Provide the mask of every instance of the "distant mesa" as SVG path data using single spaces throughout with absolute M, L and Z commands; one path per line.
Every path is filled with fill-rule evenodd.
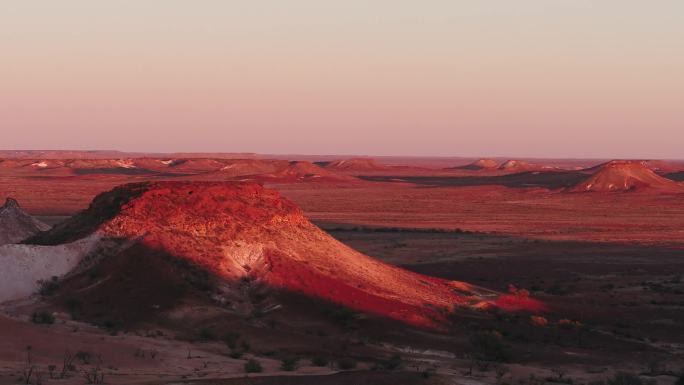
M 298 207 L 275 191 L 250 182 L 147 182 L 121 186 L 96 197 L 88 209 L 57 226 L 26 241 L 28 247 L 55 247 L 96 239 L 108 253 L 98 259 L 84 259 L 79 269 L 69 274 L 61 284 L 57 298 L 77 295 L 87 303 L 108 299 L 106 308 L 93 306 L 93 318 L 115 312 L 117 317 L 135 319 L 172 309 L 190 289 L 178 290 L 188 284 L 203 293 L 205 298 L 221 298 L 233 304 L 250 303 L 238 299 L 246 282 L 284 295 L 288 293 L 334 303 L 359 311 L 427 328 L 439 328 L 454 309 L 496 308 L 507 311 L 525 310 L 541 311 L 544 305 L 531 298 L 498 293 L 468 284 L 425 276 L 384 263 L 351 249 L 309 222 Z M 126 287 L 135 287 L 135 302 L 122 297 Z M 88 269 L 97 269 L 96 283 Z M 296 169 L 309 165 L 302 163 L 291 165 Z
M 345 159 L 328 162 L 324 167 L 329 170 L 348 171 L 367 171 L 386 170 L 390 168 L 385 165 L 378 163 L 375 159 L 369 158 L 353 158 L 349 159 Z
M 499 166 L 499 162 L 493 159 L 481 159 L 463 166 L 457 167 L 455 168 L 466 170 L 471 170 L 475 171 L 484 170 L 496 170 Z
M 49 229 L 48 225 L 33 217 L 24 211 L 16 200 L 12 198 L 7 198 L 4 205 L 0 209 L 0 245 L 15 243 L 19 242 L 42 231 Z
M 590 169 L 595 173 L 569 190 L 573 192 L 619 192 L 642 191 L 678 192 L 682 190 L 682 186 L 676 182 L 660 176 L 650 169 L 644 161 L 614 160 Z
M 532 169 L 538 168 L 525 161 L 517 160 L 507 160 L 501 164 L 498 168 L 499 170 L 510 171 L 528 171 Z
M 320 181 L 321 182 L 349 182 L 358 181 L 354 177 L 337 173 L 333 171 L 321 167 L 308 161 L 264 160 L 249 159 L 245 160 L 237 160 L 228 162 L 218 173 L 235 178 L 265 182 L 279 183 Z
M 505 171 L 511 173 L 529 172 L 546 171 L 555 171 L 559 170 L 558 168 L 539 164 L 530 163 L 526 161 L 520 160 L 508 160 L 499 165 L 498 170 Z
M 680 172 L 684 170 L 684 163 L 680 162 L 661 160 L 645 160 L 644 164 L 658 174 L 661 175 Z
M 0 174 L 11 175 L 50 177 L 63 177 L 84 176 L 95 177 L 99 175 L 142 176 L 156 177 L 161 176 L 173 176 L 188 177 L 193 180 L 212 180 L 245 179 L 276 183 L 307 182 L 358 182 L 358 179 L 332 169 L 327 169 L 307 161 L 294 161 L 275 159 L 257 159 L 253 158 L 239 159 L 215 158 L 150 158 L 88 159 L 78 158 L 74 159 L 10 159 L 0 160 Z

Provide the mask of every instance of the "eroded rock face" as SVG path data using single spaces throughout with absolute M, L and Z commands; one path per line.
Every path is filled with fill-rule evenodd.
M 539 310 L 542 304 L 528 298 L 513 301 L 509 298 L 459 282 L 452 282 L 420 275 L 381 262 L 356 251 L 339 242 L 308 221 L 297 206 L 274 191 L 253 183 L 223 182 L 152 182 L 125 185 L 98 196 L 87 210 L 53 229 L 30 240 L 39 244 L 59 244 L 95 234 L 104 239 L 123 239 L 133 241 L 154 253 L 159 251 L 197 266 L 226 281 L 238 281 L 246 278 L 274 288 L 334 302 L 365 312 L 393 318 L 411 324 L 430 327 L 437 326 L 454 307 L 501 307 L 511 311 L 520 308 Z
M 26 238 L 34 235 L 41 231 L 50 229 L 48 225 L 34 218 L 23 210 L 21 208 L 16 200 L 12 198 L 7 198 L 5 204 L 0 209 L 0 245 L 16 243 L 21 241 Z

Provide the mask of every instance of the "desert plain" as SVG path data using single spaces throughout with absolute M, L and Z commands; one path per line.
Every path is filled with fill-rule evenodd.
M 1 313 L 0 318 L 0 384 L 470 384 L 595 384 L 636 385 L 632 381 L 667 385 L 681 383 L 684 353 L 684 163 L 676 161 L 592 159 L 349 158 L 341 156 L 276 156 L 249 154 L 149 154 L 6 151 L 0 162 L 0 201 L 7 202 L 0 212 Z

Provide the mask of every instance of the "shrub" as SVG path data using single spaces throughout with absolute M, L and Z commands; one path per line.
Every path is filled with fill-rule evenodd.
M 39 290 L 39 294 L 43 296 L 51 296 L 56 292 L 59 287 L 58 276 L 54 276 L 49 280 L 40 280 L 39 283 L 40 287 Z
M 204 329 L 200 329 L 199 334 L 198 336 L 201 341 L 212 341 L 216 339 L 216 334 L 209 329 L 205 328 Z
M 81 309 L 83 304 L 81 300 L 77 298 L 68 298 L 64 303 L 69 312 L 73 315 L 75 313 Z
M 90 364 L 92 356 L 90 352 L 84 351 L 77 351 L 75 354 L 75 358 L 81 361 L 81 363 L 85 365 Z
M 616 372 L 613 377 L 607 380 L 608 385 L 643 385 L 643 381 L 636 375 L 632 373 L 624 372 Z
M 263 371 L 263 369 L 261 365 L 258 361 L 254 359 L 251 359 L 244 364 L 244 369 L 246 373 L 259 373 Z
M 510 360 L 510 354 L 507 346 L 503 343 L 502 338 L 499 334 L 492 332 L 481 332 L 472 336 L 470 340 L 472 346 L 475 351 L 473 357 L 479 360 L 500 362 L 504 362 Z
M 684 370 L 682 370 L 681 369 L 680 374 L 676 382 L 675 381 L 675 385 L 684 385 Z
M 402 360 L 401 356 L 397 355 L 393 355 L 393 356 L 386 360 L 382 362 L 382 367 L 387 370 L 394 370 L 400 368 L 402 364 Z
M 243 356 L 244 352 L 240 350 L 236 349 L 232 349 L 229 355 L 229 356 L 234 359 L 239 359 Z
M 281 367 L 280 365 L 281 370 L 286 371 L 293 371 L 297 370 L 298 366 L 298 359 L 294 358 L 285 358 L 281 360 Z
M 40 324 L 53 324 L 55 321 L 55 317 L 50 313 L 45 311 L 41 311 L 39 312 L 34 312 L 32 315 L 31 320 L 33 323 Z
M 338 360 L 337 364 L 340 370 L 350 370 L 355 368 L 357 364 L 355 360 L 351 358 L 346 357 L 339 360 Z
M 311 361 L 312 365 L 319 367 L 324 367 L 328 365 L 329 364 L 329 360 L 325 357 L 319 356 L 315 356 Z
M 237 347 L 237 343 L 240 336 L 241 335 L 237 332 L 231 331 L 233 332 L 228 332 L 224 334 L 223 339 L 224 342 L 229 348 L 234 349 Z

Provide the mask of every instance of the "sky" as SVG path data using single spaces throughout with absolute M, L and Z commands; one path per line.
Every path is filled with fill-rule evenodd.
M 369 155 L 684 158 L 684 1 L 678 0 L 409 0 L 246 0 L 123 0 L 111 1 L 73 0 L 0 0 L 0 149 L 110 149 L 153 152 L 252 152 L 276 154 L 346 154 Z

